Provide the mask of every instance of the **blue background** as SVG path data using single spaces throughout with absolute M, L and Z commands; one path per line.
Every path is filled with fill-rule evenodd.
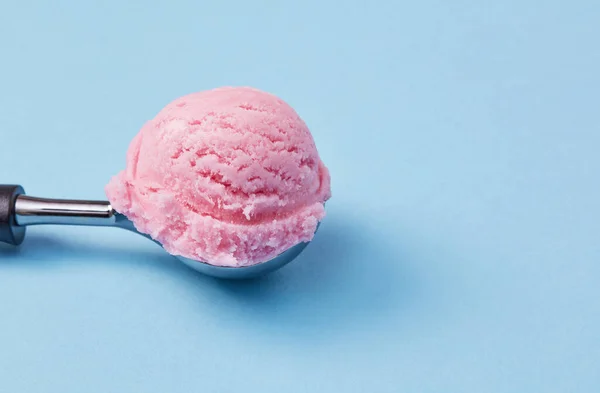
M 294 106 L 312 129 L 323 159 L 332 171 L 334 197 L 319 235 L 296 263 L 264 279 L 245 283 L 221 282 L 193 272 L 143 238 L 117 230 L 86 228 L 33 228 L 21 249 L 0 248 L 0 391 L 5 392 L 502 392 L 597 392 L 600 387 L 600 187 L 599 183 L 600 103 L 600 2 L 590 1 L 337 1 L 108 1 L 11 1 L 0 4 L 0 182 L 21 182 L 32 196 L 104 199 L 103 185 L 123 167 L 126 148 L 141 125 L 177 96 L 224 85 L 251 85 L 277 94 Z

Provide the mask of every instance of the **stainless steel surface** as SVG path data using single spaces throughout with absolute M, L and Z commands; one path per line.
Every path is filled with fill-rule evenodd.
M 61 225 L 107 226 L 114 226 L 116 221 L 115 216 L 116 212 L 112 208 L 109 202 L 103 201 L 85 201 L 52 199 L 38 198 L 22 195 L 17 198 L 15 203 L 16 221 L 19 226 L 48 224 Z
M 148 235 L 138 232 L 133 223 L 124 216 L 113 209 L 109 202 L 103 201 L 82 201 L 38 198 L 22 195 L 17 198 L 15 205 L 16 221 L 19 226 L 52 224 L 57 225 L 104 226 L 110 226 L 127 230 L 143 236 L 159 244 Z M 205 262 L 194 260 L 180 256 L 176 256 L 179 260 L 191 268 L 204 274 L 225 279 L 246 279 L 258 277 L 276 270 L 293 261 L 304 249 L 308 243 L 300 243 L 287 250 L 278 256 L 266 262 L 246 267 L 227 267 L 215 266 Z

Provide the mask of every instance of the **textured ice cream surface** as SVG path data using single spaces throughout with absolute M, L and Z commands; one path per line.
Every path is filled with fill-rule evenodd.
M 133 221 L 137 229 L 161 243 L 169 253 L 220 266 L 248 266 L 269 260 L 298 243 L 311 241 L 318 223 L 325 216 L 324 203 L 331 196 L 329 172 L 320 159 L 312 135 L 304 122 L 292 108 L 276 96 L 255 89 L 229 87 L 191 94 L 180 98 L 167 105 L 155 118 L 145 124 L 132 142 L 127 153 L 126 168 L 112 179 L 106 187 L 106 193 L 113 207 Z

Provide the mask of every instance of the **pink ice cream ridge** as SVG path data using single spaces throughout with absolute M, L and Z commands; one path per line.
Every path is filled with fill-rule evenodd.
M 161 243 L 169 253 L 220 266 L 242 267 L 257 264 L 273 258 L 294 245 L 312 240 L 318 224 L 325 216 L 324 202 L 331 197 L 329 172 L 320 158 L 312 136 L 306 124 L 290 106 L 276 96 L 251 88 L 228 87 L 191 94 L 175 100 L 158 113 L 156 117 L 145 124 L 132 142 L 127 153 L 126 168 L 114 177 L 106 187 L 106 193 L 113 207 L 133 221 L 137 229 Z

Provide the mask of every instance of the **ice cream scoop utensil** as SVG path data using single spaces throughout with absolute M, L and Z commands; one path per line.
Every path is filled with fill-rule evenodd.
M 68 200 L 39 198 L 27 196 L 21 186 L 15 185 L 0 185 L 0 242 L 17 245 L 21 244 L 25 236 L 26 226 L 39 225 L 71 225 L 121 228 L 141 235 L 154 241 L 150 236 L 138 232 L 131 221 L 113 209 L 110 203 L 105 201 Z M 227 279 L 247 279 L 257 277 L 275 271 L 292 261 L 301 253 L 308 243 L 299 243 L 269 261 L 246 267 L 227 267 L 217 266 L 179 256 L 176 256 L 180 261 L 193 269 L 210 276 Z

